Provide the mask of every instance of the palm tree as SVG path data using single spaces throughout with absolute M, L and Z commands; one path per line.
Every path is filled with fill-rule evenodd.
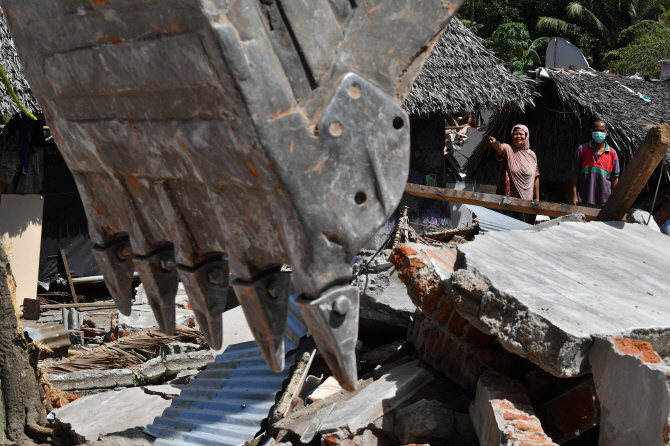
M 606 49 L 611 50 L 622 46 L 626 43 L 621 40 L 630 33 L 625 33 L 630 28 L 645 21 L 656 21 L 670 9 L 670 0 L 578 0 L 569 3 L 566 9 L 567 16 L 573 23 L 550 17 L 540 17 L 536 26 L 540 30 L 566 35 L 574 34 L 581 28 L 589 31 L 600 39 Z

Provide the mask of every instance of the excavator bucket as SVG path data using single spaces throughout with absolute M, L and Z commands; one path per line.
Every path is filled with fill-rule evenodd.
M 44 111 L 55 140 L 78 185 L 86 209 L 96 257 L 110 291 L 122 314 L 131 312 L 131 277 L 137 269 L 161 329 L 170 334 L 174 329 L 174 300 L 179 280 L 183 282 L 200 326 L 212 348 L 222 347 L 222 315 L 229 285 L 234 288 L 259 347 L 272 370 L 284 369 L 283 330 L 286 323 L 291 280 L 307 325 L 333 373 L 346 389 L 354 389 L 357 381 L 355 353 L 358 325 L 359 292 L 351 283 L 350 261 L 394 211 L 402 196 L 409 168 L 409 120 L 400 105 L 437 38 L 462 1 L 426 0 L 57 0 L 38 2 L 1 0 L 30 83 Z M 291 264 L 292 276 L 280 267 Z

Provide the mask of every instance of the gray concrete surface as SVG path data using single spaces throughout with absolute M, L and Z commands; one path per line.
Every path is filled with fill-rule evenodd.
M 590 357 L 596 390 L 601 406 L 599 446 L 659 446 L 668 444 L 668 428 L 670 412 L 670 367 L 660 363 L 645 363 L 636 355 L 623 353 L 616 348 L 614 342 L 608 338 L 597 338 L 590 352 Z
M 475 241 L 458 246 L 460 270 L 454 273 L 454 286 L 463 293 L 455 300 L 458 311 L 481 330 L 496 335 L 505 348 L 529 359 L 555 375 L 567 377 L 587 373 L 590 369 L 587 356 L 594 335 L 626 336 L 651 342 L 658 353 L 667 357 L 670 350 L 670 282 L 670 238 L 643 225 L 611 222 L 572 223 L 567 222 L 539 231 L 514 231 L 491 233 L 476 237 Z
M 125 431 L 132 428 L 143 427 L 152 422 L 156 416 L 160 416 L 166 408 L 170 406 L 171 401 L 155 395 L 149 395 L 140 388 L 130 388 L 117 391 L 111 391 L 83 397 L 72 402 L 61 408 L 54 411 L 56 419 L 62 424 L 66 425 L 78 437 L 87 441 L 97 441 L 101 435 L 105 435 Z

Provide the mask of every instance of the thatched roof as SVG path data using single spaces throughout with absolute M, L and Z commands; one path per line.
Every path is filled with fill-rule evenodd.
M 533 104 L 533 89 L 527 80 L 509 72 L 497 58 L 483 45 L 481 40 L 467 29 L 458 19 L 454 17 L 433 48 L 412 88 L 405 98 L 403 107 L 409 115 L 427 115 L 431 113 L 451 114 L 479 110 L 498 110 L 524 107 Z
M 490 121 L 487 128 L 487 136 L 494 136 L 503 142 L 509 142 L 511 129 L 514 124 L 521 123 L 529 127 L 531 147 L 537 154 L 541 180 L 560 182 L 568 181 L 571 174 L 571 163 L 578 146 L 590 140 L 590 122 L 596 119 L 604 119 L 610 130 L 608 141 L 617 151 L 623 167 L 629 162 L 646 134 L 643 123 L 658 124 L 670 121 L 670 82 L 648 81 L 617 76 L 548 70 L 549 79 L 540 78 L 537 89 L 541 96 L 536 102 L 536 106 L 523 112 L 498 113 Z M 500 167 L 484 138 L 464 167 L 470 178 L 482 184 L 496 184 Z M 665 180 L 670 180 L 670 156 L 666 155 L 664 162 L 667 166 Z M 624 87 L 650 98 L 651 102 L 646 102 Z
M 13 89 L 25 107 L 30 111 L 34 113 L 40 113 L 41 110 L 25 78 L 21 64 L 19 61 L 13 40 L 7 26 L 4 11 L 0 7 L 0 64 L 3 68 Z M 13 101 L 9 93 L 2 82 L 0 80 L 0 115 L 17 113 L 19 109 Z

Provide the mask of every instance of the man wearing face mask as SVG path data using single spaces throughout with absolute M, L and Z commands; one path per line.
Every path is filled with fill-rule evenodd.
M 589 207 L 600 208 L 605 204 L 617 183 L 620 172 L 618 156 L 615 150 L 609 146 L 606 140 L 608 132 L 606 123 L 600 119 L 592 123 L 591 130 L 592 139 L 578 148 L 573 161 L 573 170 L 571 182 L 572 190 L 572 198 L 571 203 Z

